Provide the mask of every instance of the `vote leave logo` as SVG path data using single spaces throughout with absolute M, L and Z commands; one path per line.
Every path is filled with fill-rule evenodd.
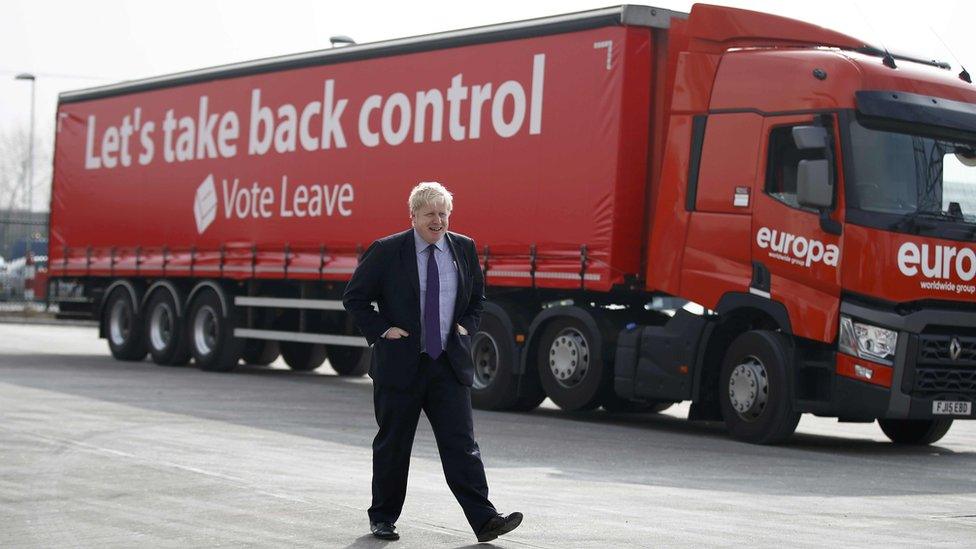
M 296 184 L 290 183 L 287 175 L 283 175 L 277 187 L 255 181 L 249 186 L 242 185 L 239 179 L 222 179 L 220 184 L 221 192 L 219 197 L 214 176 L 210 173 L 196 189 L 193 210 L 198 234 L 203 234 L 216 218 L 222 203 L 223 218 L 228 219 L 266 219 L 274 217 L 286 218 L 327 217 L 337 216 L 346 217 L 351 216 L 354 197 L 354 189 L 351 183 L 322 184 L 318 183 Z
M 193 209 L 198 234 L 202 234 L 210 225 L 214 220 L 216 216 L 217 204 L 217 195 L 212 173 L 199 185 L 196 191 Z

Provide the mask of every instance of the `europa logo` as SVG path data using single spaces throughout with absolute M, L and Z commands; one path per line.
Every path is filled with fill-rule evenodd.
M 897 259 L 899 270 L 906 276 L 914 277 L 920 273 L 927 278 L 949 280 L 954 275 L 964 282 L 968 282 L 976 278 L 976 253 L 972 248 L 938 245 L 918 244 L 911 242 L 906 242 L 899 247 Z
M 824 243 L 818 240 L 804 237 L 762 226 L 757 232 L 756 241 L 760 248 L 770 250 L 769 254 L 772 258 L 798 265 L 809 267 L 814 263 L 821 262 L 828 266 L 837 267 L 840 251 L 837 245 Z

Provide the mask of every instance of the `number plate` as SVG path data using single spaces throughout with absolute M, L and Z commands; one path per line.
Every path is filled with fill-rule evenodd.
M 954 401 L 934 401 L 932 412 L 935 415 L 971 415 L 971 409 L 972 405 L 970 402 Z

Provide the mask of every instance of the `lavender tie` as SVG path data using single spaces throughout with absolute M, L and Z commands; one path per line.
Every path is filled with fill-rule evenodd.
M 439 306 L 439 295 L 440 291 L 439 274 L 435 256 L 436 246 L 432 244 L 428 247 L 429 255 L 427 266 L 426 289 L 424 315 L 425 346 L 427 354 L 433 359 L 437 359 L 442 351 L 442 341 L 440 331 Z

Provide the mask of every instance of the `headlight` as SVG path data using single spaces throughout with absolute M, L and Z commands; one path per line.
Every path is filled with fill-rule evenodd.
M 898 335 L 896 331 L 854 321 L 850 317 L 840 316 L 840 330 L 838 342 L 838 347 L 840 351 L 850 355 L 889 365 L 893 365 L 897 343 Z

